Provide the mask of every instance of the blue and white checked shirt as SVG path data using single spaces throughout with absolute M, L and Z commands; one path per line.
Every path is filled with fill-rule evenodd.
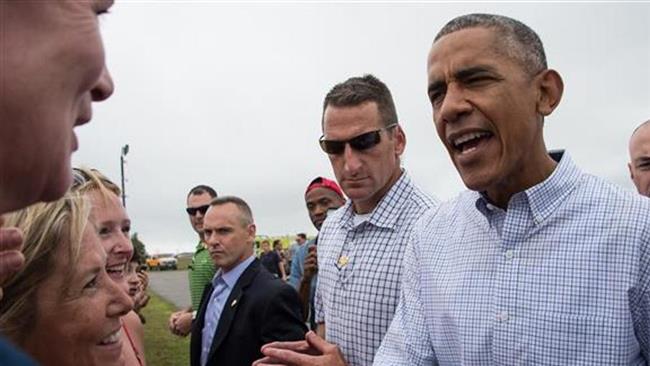
M 212 280 L 213 291 L 210 297 L 205 313 L 204 326 L 202 330 L 202 345 L 200 361 L 202 366 L 206 365 L 213 340 L 217 330 L 220 318 L 224 305 L 242 273 L 245 271 L 254 260 L 256 256 L 252 255 L 225 274 L 219 269 Z
M 468 192 L 430 212 L 419 221 L 406 251 L 403 289 L 395 318 L 375 360 L 375 365 L 438 365 L 646 365 L 649 351 L 650 229 L 650 200 L 583 173 L 575 165 L 565 153 L 552 175 L 543 182 L 512 197 L 505 211 L 491 205 L 477 192 Z
M 325 322 L 327 341 L 338 344 L 350 366 L 371 365 L 375 354 L 391 322 L 398 302 L 401 279 L 403 254 L 413 225 L 427 209 L 436 204 L 434 200 L 414 185 L 404 172 L 369 216 L 368 220 L 355 226 L 353 222 L 353 209 L 350 201 L 326 219 L 319 234 L 318 249 L 319 272 L 315 302 L 316 322 Z M 337 263 L 342 254 L 349 258 L 349 263 L 340 269 Z

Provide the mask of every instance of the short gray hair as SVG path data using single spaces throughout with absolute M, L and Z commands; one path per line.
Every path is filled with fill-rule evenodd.
M 546 56 L 542 42 L 538 35 L 529 27 L 520 21 L 501 15 L 475 13 L 473 14 L 468 14 L 457 17 L 448 22 L 438 33 L 435 38 L 434 42 L 446 35 L 464 29 L 479 27 L 488 28 L 496 30 L 498 34 L 506 52 L 506 56 L 510 57 L 520 63 L 526 72 L 532 76 L 546 69 L 547 65 Z
M 240 210 L 241 216 L 242 225 L 246 226 L 254 223 L 252 212 L 249 205 L 242 199 L 238 197 L 234 196 L 223 196 L 221 197 L 217 197 L 212 200 L 210 204 L 211 207 L 217 206 L 221 206 L 227 204 L 234 204 Z

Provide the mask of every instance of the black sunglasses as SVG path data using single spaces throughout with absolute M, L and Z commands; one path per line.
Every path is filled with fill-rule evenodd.
M 191 216 L 195 216 L 197 212 L 200 212 L 203 216 L 206 213 L 210 206 L 209 204 L 207 205 L 206 205 L 195 207 L 190 207 L 186 208 L 186 212 Z
M 394 123 L 380 129 L 361 134 L 350 139 L 346 140 L 326 140 L 324 135 L 319 139 L 319 143 L 323 151 L 328 154 L 339 155 L 343 153 L 345 149 L 345 145 L 349 144 L 351 148 L 357 151 L 363 151 L 372 148 L 381 142 L 381 137 L 380 132 L 383 130 L 388 130 L 398 125 Z

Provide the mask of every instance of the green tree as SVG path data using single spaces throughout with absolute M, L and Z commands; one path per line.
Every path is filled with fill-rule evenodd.
M 138 237 L 138 233 L 137 232 L 133 234 L 132 233 L 131 239 L 133 247 L 134 247 L 134 251 L 137 252 L 143 263 L 147 255 L 146 249 L 144 243 L 140 241 Z

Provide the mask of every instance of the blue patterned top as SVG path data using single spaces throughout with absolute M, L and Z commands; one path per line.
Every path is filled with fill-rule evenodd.
M 326 219 L 319 234 L 318 251 L 319 273 L 315 301 L 316 323 L 325 322 L 327 341 L 338 344 L 350 366 L 366 366 L 371 364 L 392 319 L 398 302 L 401 280 L 403 255 L 412 227 L 425 211 L 435 205 L 435 201 L 413 184 L 407 174 L 403 173 L 378 204 L 366 220 L 356 225 L 350 200 Z
M 375 360 L 375 365 L 481 365 L 646 365 L 649 351 L 650 237 L 650 200 L 580 171 L 565 153 L 551 176 L 539 184 L 512 196 L 506 211 L 493 206 L 479 193 L 469 191 L 431 211 L 419 221 L 406 251 L 403 288 L 395 318 Z

